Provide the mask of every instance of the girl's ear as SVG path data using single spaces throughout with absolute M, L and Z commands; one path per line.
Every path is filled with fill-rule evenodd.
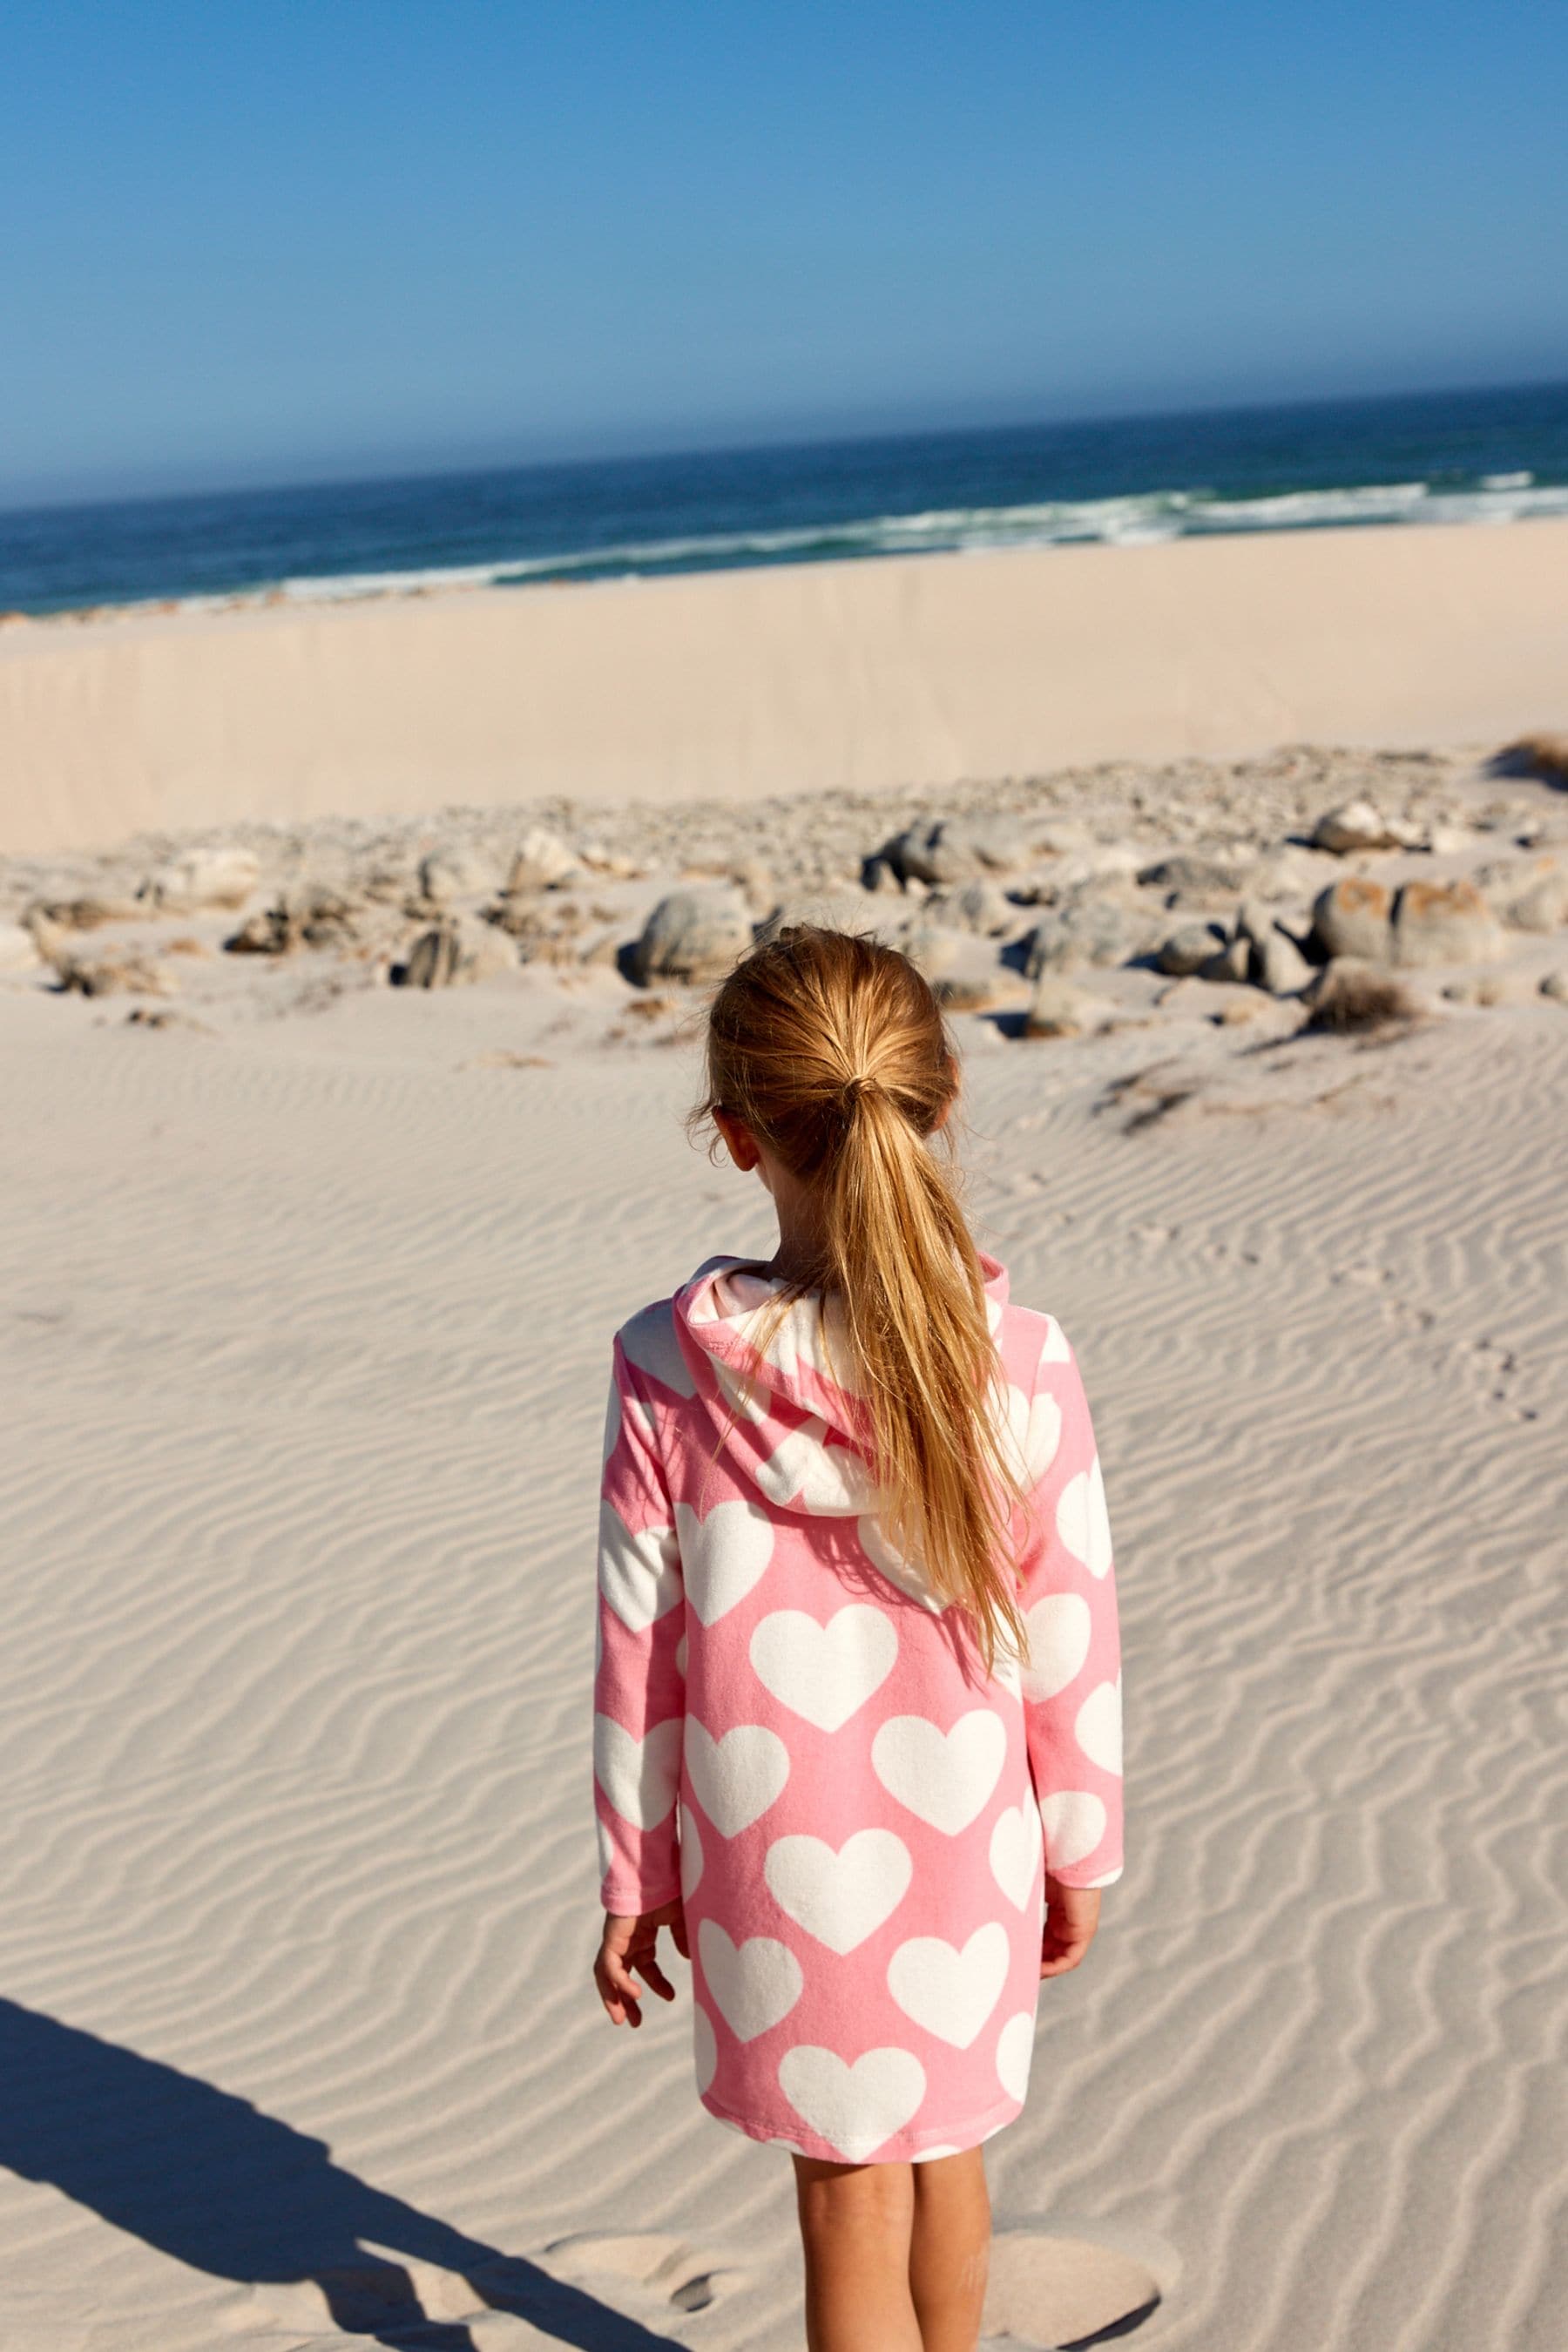
M 750 1172 L 758 1167 L 762 1156 L 755 1137 L 745 1122 L 736 1115 L 716 1107 L 712 1114 L 714 1123 L 735 1166 L 742 1172 Z

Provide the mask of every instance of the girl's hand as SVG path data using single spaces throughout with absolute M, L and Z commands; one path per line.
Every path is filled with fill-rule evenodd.
M 1065 1973 L 1079 1965 L 1087 1954 L 1100 1920 L 1100 1891 L 1063 1885 L 1047 1873 L 1046 1879 L 1047 1916 L 1044 1930 L 1040 1974 L 1042 1979 Z
M 675 1990 L 659 1964 L 657 1947 L 659 1927 L 668 1927 L 677 1950 L 683 1958 L 689 1957 L 682 1904 L 679 1896 L 651 1911 L 633 1917 L 606 1913 L 599 1948 L 594 1965 L 595 1984 L 612 2023 L 640 2026 L 643 1989 L 634 1979 L 640 1975 L 648 1990 L 666 2001 L 675 2000 Z

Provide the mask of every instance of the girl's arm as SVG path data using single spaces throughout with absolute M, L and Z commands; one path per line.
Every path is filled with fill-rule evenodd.
M 1122 1866 L 1121 1692 L 1119 1625 L 1110 1535 L 1094 1432 L 1075 1356 L 1053 1320 L 1036 1375 L 1022 1450 L 1037 1477 L 1031 1500 L 1029 1535 L 1022 1556 L 1020 1601 L 1030 1641 L 1021 1674 L 1028 1759 L 1043 1823 L 1046 1874 L 1061 1889 L 1097 1889 L 1121 1877 Z
M 601 1895 L 605 1911 L 629 1920 L 657 1910 L 679 1896 L 677 1811 L 684 1715 L 684 1591 L 671 1503 L 655 1437 L 655 1404 L 616 1339 L 608 1408 L 600 1510 L 594 1753 Z

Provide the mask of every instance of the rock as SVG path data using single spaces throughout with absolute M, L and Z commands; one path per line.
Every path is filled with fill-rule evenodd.
M 418 936 L 412 943 L 401 965 L 393 967 L 394 984 L 427 989 L 452 984 L 456 981 L 461 957 L 457 925 L 440 921 Z
M 1551 853 L 1535 857 L 1498 861 L 1482 867 L 1471 877 L 1510 928 L 1535 933 L 1549 933 L 1568 920 L 1568 875 Z
M 279 956 L 291 951 L 298 943 L 298 932 L 283 903 L 279 902 L 250 916 L 241 927 L 223 942 L 225 951 L 229 953 Z
M 524 835 L 514 855 L 505 886 L 506 895 L 558 887 L 582 871 L 579 859 L 565 842 L 550 829 L 534 826 Z
M 1532 992 L 1523 976 L 1503 971 L 1489 971 L 1451 982 L 1443 986 L 1441 992 L 1447 1001 L 1489 1007 L 1527 1002 Z
M 415 939 L 399 965 L 394 965 L 390 976 L 395 985 L 427 989 L 481 981 L 516 969 L 516 956 L 492 929 L 469 920 L 443 917 Z
M 1198 967 L 1197 977 L 1208 982 L 1244 983 L 1251 978 L 1252 949 L 1250 941 L 1239 935 L 1227 940 Z
M 678 889 L 658 901 L 633 949 L 630 961 L 633 976 L 643 986 L 657 978 L 704 982 L 721 979 L 752 945 L 753 929 L 750 913 L 741 895 L 730 886 Z
M 633 878 L 641 871 L 636 860 L 626 854 L 612 851 L 602 842 L 591 841 L 582 845 L 581 863 L 592 871 L 617 878 Z
M 193 848 L 165 865 L 144 882 L 138 896 L 160 908 L 171 912 L 189 912 L 204 907 L 236 909 L 258 887 L 260 864 L 253 852 L 228 845 L 212 845 Z
M 957 971 L 963 962 L 973 960 L 973 941 L 963 933 L 939 926 L 923 916 L 910 928 L 901 943 L 904 951 L 931 982 Z
M 1249 950 L 1247 977 L 1273 995 L 1294 994 L 1305 987 L 1312 976 L 1312 968 L 1293 940 L 1280 929 L 1268 907 L 1251 899 L 1243 901 L 1237 912 L 1234 938 L 1246 942 Z
M 742 860 L 731 868 L 729 878 L 741 892 L 754 918 L 765 917 L 777 902 L 779 897 L 771 869 L 761 859 L 753 857 Z
M 916 879 L 934 886 L 970 880 L 981 873 L 1012 870 L 1024 862 L 1027 848 L 1019 821 L 1006 816 L 921 819 L 885 843 L 875 856 L 885 862 L 901 883 Z
M 1197 973 L 1225 944 L 1218 927 L 1211 923 L 1190 922 L 1182 925 L 1161 943 L 1156 954 L 1157 968 L 1163 972 L 1177 977 Z
M 55 968 L 61 991 L 96 997 L 125 992 L 167 995 L 174 992 L 174 976 L 143 953 L 128 950 L 110 950 L 92 958 L 68 954 L 55 961 Z
M 1392 918 L 1393 901 L 1387 886 L 1363 876 L 1347 876 L 1321 892 L 1312 907 L 1311 937 L 1324 959 L 1348 958 L 1369 963 L 1389 962 L 1393 956 Z
M 1142 886 L 1209 897 L 1234 894 L 1241 886 L 1241 872 L 1236 865 L 1194 853 L 1175 853 L 1138 868 L 1137 880 Z
M 418 887 L 421 898 L 431 905 L 444 905 L 458 898 L 480 895 L 489 885 L 489 874 L 476 858 L 462 850 L 436 850 L 422 857 L 418 869 Z
M 898 873 L 889 860 L 879 853 L 866 859 L 861 869 L 861 886 L 867 892 L 884 894 L 898 893 L 903 887 Z
M 22 926 L 0 921 L 0 971 L 16 971 L 35 968 L 40 961 L 37 944 L 32 932 Z
M 1405 967 L 1415 967 L 1493 961 L 1502 953 L 1505 942 L 1500 923 L 1481 891 L 1466 880 L 1441 883 L 1409 882 L 1400 887 L 1393 909 L 1394 961 Z
M 1553 1001 L 1568 1004 L 1568 968 L 1560 968 L 1543 974 L 1539 983 L 1539 992 L 1541 995 Z
M 1032 980 L 1046 971 L 1115 965 L 1139 950 L 1146 941 L 1148 926 L 1113 900 L 1084 897 L 1045 914 L 1026 939 L 1024 970 Z
M 956 888 L 945 891 L 930 902 L 931 911 L 941 922 L 983 937 L 998 937 L 1013 928 L 1018 918 L 1017 910 L 994 883 L 979 878 Z
M 1409 845 L 1408 830 L 1386 819 L 1366 800 L 1351 800 L 1321 814 L 1310 835 L 1312 845 L 1342 856 L 1355 852 L 1387 850 Z
M 1024 1034 L 1032 1037 L 1063 1037 L 1078 1035 L 1100 1024 L 1110 1009 L 1106 1002 L 1049 971 L 1039 977 L 1025 1015 Z
M 1331 863 L 1326 855 L 1307 850 L 1291 842 L 1271 845 L 1248 867 L 1245 880 L 1248 896 L 1261 900 L 1306 899 L 1323 886 L 1324 876 Z
M 932 992 L 941 1005 L 948 1012 L 1012 1011 L 1030 1003 L 1028 983 L 1010 969 L 987 961 L 948 971 L 932 982 Z
M 90 930 L 112 922 L 144 919 L 148 909 L 145 904 L 133 899 L 103 898 L 84 894 L 70 899 L 35 901 L 26 910 L 22 920 L 29 926 L 40 919 L 64 929 Z

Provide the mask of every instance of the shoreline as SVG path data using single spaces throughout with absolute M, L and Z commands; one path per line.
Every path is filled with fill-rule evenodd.
M 113 608 L 109 617 L 29 621 L 0 631 L 0 853 L 32 854 L 110 843 L 139 831 L 353 814 L 398 816 L 457 803 L 489 807 L 565 794 L 615 801 L 925 788 L 1107 761 L 1249 757 L 1288 741 L 1489 746 L 1528 729 L 1568 723 L 1568 520 L 1519 525 L 1344 528 L 1103 545 L 927 554 L 513 588 L 456 587 L 336 599 L 246 598 L 215 610 Z

